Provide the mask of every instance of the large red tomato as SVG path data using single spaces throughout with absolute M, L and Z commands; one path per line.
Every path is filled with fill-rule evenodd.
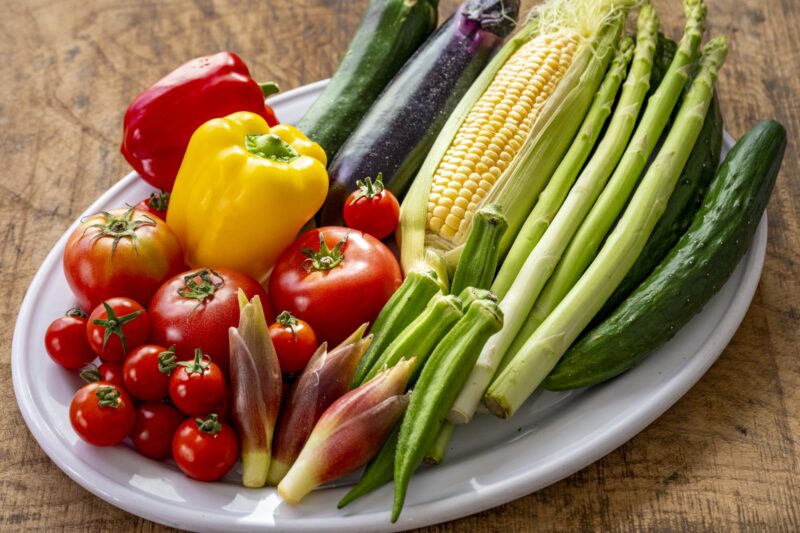
M 249 299 L 259 294 L 267 321 L 271 322 L 274 316 L 265 291 L 257 281 L 248 275 L 231 269 L 217 268 L 182 273 L 167 281 L 155 294 L 148 310 L 151 323 L 151 343 L 163 346 L 174 346 L 178 360 L 192 360 L 197 348 L 209 356 L 227 375 L 229 354 L 228 328 L 239 324 L 239 313 L 238 290 L 242 289 Z
M 181 249 L 177 238 L 165 222 L 144 212 L 130 208 L 102 212 L 84 219 L 71 235 L 66 245 L 63 261 L 64 270 L 68 283 L 84 309 L 93 309 L 103 300 L 118 296 L 130 297 L 146 306 L 155 292 L 164 281 L 185 268 Z
M 325 341 L 334 346 L 345 339 L 364 322 L 373 322 L 384 305 L 402 282 L 401 270 L 392 252 L 376 238 L 356 230 L 332 226 L 312 230 L 302 235 L 280 255 L 270 277 L 269 290 L 273 305 L 277 309 L 287 310 L 311 325 L 320 342 Z

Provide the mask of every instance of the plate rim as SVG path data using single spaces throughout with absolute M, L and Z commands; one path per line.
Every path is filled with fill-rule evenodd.
M 463 492 L 441 500 L 416 504 L 414 513 L 405 513 L 396 524 L 374 522 L 377 513 L 341 516 L 346 524 L 324 527 L 329 530 L 341 527 L 349 531 L 375 529 L 389 531 L 423 526 L 464 517 L 516 499 L 552 484 L 590 465 L 620 446 L 642 431 L 680 399 L 705 373 L 725 349 L 745 317 L 760 280 L 766 253 L 768 225 L 765 210 L 747 253 L 742 260 L 746 273 L 726 312 L 722 317 L 715 332 L 696 350 L 717 354 L 706 358 L 693 357 L 645 401 L 641 407 L 629 417 L 619 420 L 594 439 L 570 450 L 546 469 L 548 474 L 531 480 L 528 470 L 502 482 L 482 487 L 480 491 Z M 174 504 L 152 498 L 115 481 L 97 469 L 90 468 L 79 460 L 75 461 L 73 451 L 62 447 L 41 413 L 35 409 L 29 384 L 24 379 L 25 361 L 26 325 L 34 311 L 34 296 L 47 281 L 46 275 L 60 259 L 67 239 L 84 214 L 97 211 L 113 197 L 134 184 L 139 176 L 132 171 L 102 194 L 69 226 L 53 246 L 32 279 L 19 308 L 12 341 L 11 373 L 14 392 L 18 407 L 29 429 L 39 445 L 53 462 L 70 478 L 92 494 L 117 507 L 138 516 L 166 525 L 197 530 L 211 528 L 223 530 L 232 526 L 228 515 L 209 513 L 190 521 L 186 515 L 174 513 Z M 262 529 L 279 526 L 282 530 L 307 531 L 320 526 L 312 518 L 301 517 L 295 521 L 267 524 L 259 522 L 237 523 L 243 529 Z M 269 99 L 269 104 L 276 105 L 319 92 L 329 81 L 321 80 L 291 90 Z M 726 145 L 732 144 L 733 140 L 726 130 L 724 134 Z M 117 489 L 107 491 L 106 486 Z

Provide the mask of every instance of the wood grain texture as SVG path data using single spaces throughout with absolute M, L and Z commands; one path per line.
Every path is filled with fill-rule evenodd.
M 47 458 L 30 435 L 14 403 L 10 364 L 11 328 L 28 283 L 58 237 L 84 208 L 129 170 L 118 150 L 124 109 L 141 89 L 186 59 L 222 49 L 238 51 L 259 79 L 274 79 L 287 89 L 331 75 L 353 32 L 366 0 L 299 0 L 291 1 L 181 0 L 134 2 L 103 0 L 1 0 L 0 47 L 5 64 L 0 73 L 0 154 L 5 167 L 0 185 L 0 319 L 6 326 L 0 336 L 0 405 L 7 406 L 0 421 L 0 531 L 34 530 L 162 532 L 170 530 L 114 508 L 74 484 Z M 563 481 L 512 503 L 454 522 L 426 529 L 432 532 L 479 531 L 513 532 L 534 530 L 800 531 L 800 344 L 797 332 L 800 315 L 800 172 L 796 141 L 800 128 L 800 81 L 795 74 L 800 62 L 800 3 L 795 0 L 712 0 L 709 7 L 710 33 L 728 35 L 732 49 L 718 83 L 728 130 L 737 137 L 759 118 L 774 117 L 788 127 L 790 140 L 783 169 L 769 207 L 769 242 L 764 272 L 755 300 L 732 343 L 703 379 L 669 411 L 639 435 L 603 459 Z M 666 33 L 676 37 L 682 24 L 679 0 L 654 0 Z M 449 12 L 458 2 L 441 0 L 440 13 Z

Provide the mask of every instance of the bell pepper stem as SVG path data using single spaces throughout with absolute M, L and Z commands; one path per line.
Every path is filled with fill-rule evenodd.
M 264 134 L 249 134 L 245 136 L 245 141 L 247 149 L 253 155 L 278 162 L 289 163 L 300 157 L 298 152 L 291 145 L 287 143 L 277 135 L 270 133 Z
M 266 82 L 258 84 L 265 98 L 271 96 L 280 92 L 280 88 L 277 83 L 270 81 L 271 82 Z

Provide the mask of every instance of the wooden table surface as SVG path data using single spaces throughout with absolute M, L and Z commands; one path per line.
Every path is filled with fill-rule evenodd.
M 28 529 L 83 531 L 167 531 L 163 527 L 123 512 L 91 495 L 64 475 L 37 446 L 17 410 L 11 384 L 10 352 L 12 327 L 27 286 L 56 239 L 91 202 L 130 170 L 118 152 L 124 109 L 138 92 L 186 59 L 226 48 L 240 53 L 258 79 L 273 79 L 286 89 L 330 76 L 353 33 L 366 0 L 300 0 L 292 1 L 180 0 L 137 2 L 102 0 L 1 0 L 0 43 L 5 66 L 0 73 L 0 155 L 6 169 L 0 182 L 0 318 L 5 327 L 0 337 L 0 405 L 6 406 L 0 419 L 0 531 Z M 761 283 L 741 328 L 716 364 L 688 394 L 646 430 L 603 459 L 564 480 L 525 498 L 427 531 L 628 530 L 695 531 L 800 531 L 800 344 L 797 332 L 800 313 L 800 191 L 796 139 L 800 129 L 800 78 L 800 3 L 795 0 L 709 0 L 709 33 L 728 35 L 732 47 L 718 84 L 728 130 L 737 137 L 759 118 L 775 117 L 789 129 L 790 144 L 769 208 L 769 244 Z M 675 38 L 682 24 L 679 0 L 655 0 L 664 31 Z M 457 1 L 441 0 L 440 13 L 449 13 Z

